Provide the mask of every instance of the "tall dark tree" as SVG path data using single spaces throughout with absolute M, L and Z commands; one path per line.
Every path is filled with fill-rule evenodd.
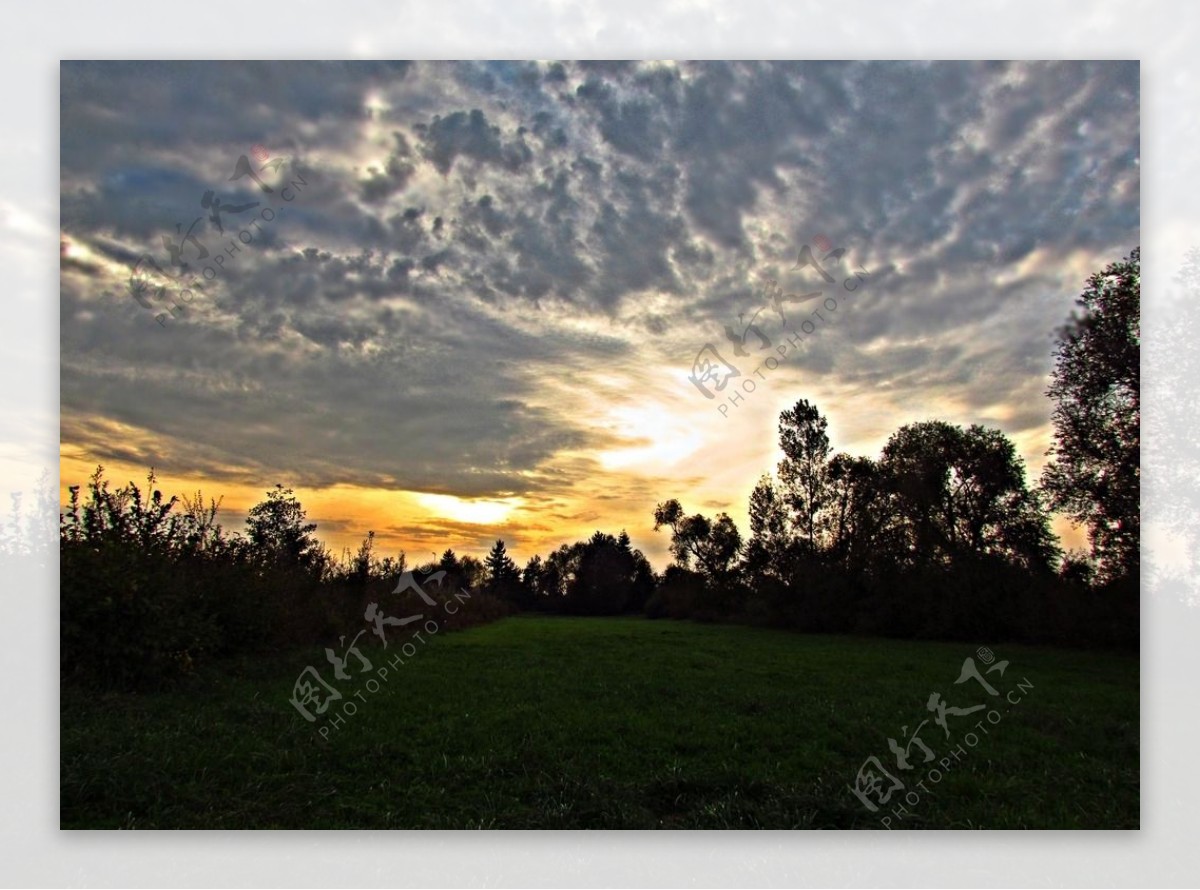
M 750 537 L 746 550 L 746 566 L 753 578 L 765 575 L 781 577 L 789 538 L 788 531 L 788 513 L 782 494 L 769 475 L 762 475 L 751 494 L 749 504 Z
M 630 595 L 635 566 L 631 552 L 623 548 L 613 536 L 598 531 L 582 547 L 578 568 L 567 590 L 567 609 L 577 614 L 618 614 L 625 611 Z
M 515 598 L 520 580 L 520 574 L 513 560 L 509 557 L 504 540 L 497 540 L 488 555 L 485 561 L 487 576 L 487 589 L 492 593 L 506 599 L 511 599 Z
M 536 554 L 530 558 L 521 572 L 522 583 L 530 592 L 534 598 L 544 597 L 546 592 L 543 588 L 543 579 L 545 571 L 545 565 L 540 555 Z
M 317 524 L 306 522 L 306 513 L 292 490 L 276 483 L 275 488 L 267 493 L 266 499 L 253 507 L 249 512 L 246 524 L 251 553 L 261 562 L 279 567 L 309 569 L 317 568 L 322 561 L 322 548 L 313 535 Z
M 1011 441 L 1001 431 L 974 425 L 966 430 L 939 420 L 906 425 L 896 432 L 885 445 L 881 466 L 896 494 L 899 517 L 908 534 L 900 552 L 895 555 L 899 564 L 951 564 L 959 554 L 993 554 L 1032 568 L 1046 569 L 1058 554 L 1044 509 L 1026 485 L 1024 466 Z
M 556 607 L 555 601 L 561 598 L 564 594 L 565 586 L 562 574 L 562 557 L 556 559 L 552 553 L 540 568 L 537 577 L 537 584 L 536 591 L 539 596 L 550 598 L 549 607 Z
M 634 566 L 630 595 L 625 606 L 627 610 L 642 610 L 654 592 L 659 580 L 645 555 L 638 549 L 633 549 L 631 553 Z
M 899 551 L 899 536 L 895 500 L 886 476 L 877 462 L 869 458 L 839 453 L 831 459 L 828 466 L 829 506 L 828 528 L 830 541 L 830 554 L 834 561 L 853 574 L 859 574 L 878 562 L 881 556 Z
M 461 565 L 457 556 L 452 549 L 447 548 L 444 552 L 436 564 L 436 569 L 452 573 L 456 573 L 461 571 Z
M 1127 258 L 1090 277 L 1078 303 L 1084 314 L 1075 314 L 1059 332 L 1049 396 L 1057 403 L 1053 415 L 1055 441 L 1048 453 L 1052 458 L 1044 470 L 1042 484 L 1054 509 L 1061 510 L 1088 528 L 1092 551 L 1102 580 L 1136 576 L 1139 565 L 1140 516 L 1140 248 L 1135 248 Z
M 826 420 L 815 406 L 802 398 L 793 407 L 781 412 L 779 424 L 779 443 L 784 455 L 778 467 L 779 476 L 797 532 L 811 550 L 819 548 L 819 517 L 828 500 L 827 477 L 827 462 L 831 452 Z
M 658 580 L 649 562 L 642 551 L 633 547 L 631 538 L 623 528 L 615 541 L 623 557 L 628 576 L 624 581 L 628 589 L 625 599 L 624 611 L 641 611 L 654 591 Z
M 582 542 L 561 545 L 547 557 L 543 575 L 543 586 L 549 597 L 563 597 L 578 573 L 584 545 Z

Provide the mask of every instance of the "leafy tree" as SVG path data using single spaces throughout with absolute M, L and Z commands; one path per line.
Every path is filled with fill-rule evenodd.
M 438 580 L 432 582 L 434 588 L 424 588 L 437 598 L 435 591 L 439 590 L 448 592 L 463 589 L 470 591 L 484 591 L 487 582 L 486 567 L 478 560 L 470 556 L 458 557 L 453 550 L 448 548 L 432 561 L 414 566 L 412 570 L 416 579 L 425 586 L 424 579 L 438 575 Z M 405 561 L 403 552 L 400 560 Z M 403 575 L 404 569 L 398 574 Z
M 540 555 L 535 554 L 526 564 L 521 573 L 522 581 L 526 588 L 536 597 L 540 597 L 546 595 L 542 588 L 545 565 Z
M 564 597 L 578 573 L 584 545 L 582 542 L 562 545 L 548 556 L 543 577 L 543 584 L 548 596 Z
M 869 458 L 839 453 L 828 464 L 830 556 L 852 574 L 859 574 L 878 562 L 882 555 L 900 550 L 896 517 L 896 505 L 885 474 L 877 462 Z
M 526 565 L 522 573 L 522 579 L 525 586 L 531 593 L 534 607 L 556 609 L 565 590 L 559 572 L 559 564 L 552 556 L 544 560 L 538 555 L 534 555 Z
M 1135 248 L 1129 256 L 1090 277 L 1078 303 L 1084 315 L 1074 314 L 1058 334 L 1052 383 L 1046 393 L 1057 403 L 1053 415 L 1055 441 L 1048 453 L 1052 458 L 1043 472 L 1042 486 L 1049 496 L 1051 506 L 1087 526 L 1093 555 L 1102 581 L 1136 577 L 1139 565 L 1140 521 L 1140 248 Z
M 896 558 L 901 564 L 951 564 L 956 556 L 965 553 L 1000 555 L 1033 568 L 1046 568 L 1058 556 L 1047 517 L 1037 497 L 1026 486 L 1024 466 L 1011 441 L 1000 431 L 973 424 L 967 431 L 939 420 L 906 425 L 892 435 L 885 447 L 881 465 L 895 493 L 900 520 L 907 533 Z
M 779 444 L 785 456 L 778 466 L 779 477 L 785 493 L 786 502 L 792 511 L 796 530 L 811 550 L 819 546 L 819 515 L 828 502 L 827 477 L 827 461 L 831 451 L 827 430 L 827 422 L 816 407 L 802 398 L 793 407 L 781 412 L 779 424 Z
M 487 567 L 477 559 L 468 555 L 459 558 L 452 549 L 447 549 L 436 563 L 430 566 L 430 571 L 443 571 L 447 573 L 443 585 L 452 589 L 460 587 L 465 587 L 472 590 L 481 588 L 488 580 Z
M 179 498 L 173 496 L 167 501 L 156 487 L 157 479 L 152 467 L 148 474 L 146 495 L 133 482 L 115 491 L 111 491 L 102 466 L 98 466 L 89 481 L 90 498 L 80 506 L 79 486 L 71 486 L 69 507 L 61 522 L 62 537 L 75 542 L 86 542 L 93 547 L 129 545 L 146 552 L 153 550 L 170 551 L 179 545 L 178 529 L 180 517 L 170 515 Z
M 561 546 L 543 561 L 535 556 L 526 566 L 523 575 L 526 585 L 533 593 L 532 604 L 538 607 L 559 610 L 574 614 L 609 615 L 641 610 L 654 590 L 656 579 L 652 569 L 642 553 L 633 547 L 626 533 L 618 537 L 598 531 L 587 541 Z
M 948 561 L 953 545 L 953 528 L 948 528 L 942 513 L 948 508 L 951 468 L 955 460 L 957 439 L 955 428 L 942 420 L 906 425 L 892 435 L 883 451 L 882 467 L 898 497 L 897 504 L 906 533 L 902 551 L 893 554 L 895 561 L 901 565 L 925 561 Z
M 168 684 L 186 675 L 206 659 L 351 638 L 362 629 L 363 608 L 372 580 L 405 572 L 406 558 L 376 560 L 370 533 L 355 557 L 348 553 L 341 565 L 331 565 L 327 552 L 309 537 L 314 528 L 290 491 L 277 487 L 246 521 L 250 537 L 227 537 L 215 520 L 218 501 L 182 498 L 183 510 L 174 510 L 180 499 L 164 498 L 151 471 L 147 490 L 131 484 L 113 491 L 99 467 L 84 496 L 79 486 L 70 486 L 70 499 L 60 516 L 59 540 L 61 577 L 60 668 L 63 681 L 104 688 L 149 688 Z M 442 562 L 455 570 L 433 580 L 445 594 L 462 586 L 476 592 L 483 568 L 479 561 L 447 551 Z M 460 627 L 505 615 L 510 610 L 496 598 L 482 594 L 465 599 L 447 621 L 448 626 Z M 436 571 L 436 562 L 420 569 L 426 575 Z
M 625 610 L 632 583 L 634 566 L 631 553 L 620 546 L 615 538 L 610 535 L 597 531 L 581 550 L 578 569 L 567 590 L 567 605 L 569 610 L 578 614 L 619 614 Z
M 783 496 L 769 475 L 763 475 L 752 491 L 749 502 L 749 515 L 751 536 L 746 548 L 746 565 L 753 579 L 765 575 L 781 577 L 789 539 L 788 530 L 788 514 Z
M 631 552 L 634 565 L 630 594 L 626 604 L 626 610 L 636 610 L 640 611 L 644 608 L 656 589 L 659 580 L 649 561 L 640 550 L 634 548 Z
M 732 565 L 742 548 L 741 536 L 731 518 L 722 512 L 714 521 L 700 514 L 686 516 L 678 500 L 672 499 L 656 506 L 654 513 L 656 531 L 665 525 L 672 530 L 671 552 L 683 568 L 689 568 L 692 560 L 710 583 L 717 583 L 726 580 Z
M 469 555 L 464 555 L 459 561 L 459 568 L 463 581 L 462 585 L 472 589 L 479 589 L 483 584 L 486 577 L 486 566 L 478 559 Z
M 676 619 L 695 618 L 698 612 L 706 611 L 704 602 L 712 596 L 711 586 L 701 574 L 672 563 L 665 571 L 654 593 L 647 603 L 645 611 L 648 617 L 655 618 L 667 617 Z
M 616 540 L 616 545 L 621 555 L 621 564 L 623 596 L 624 603 L 623 611 L 641 611 L 652 594 L 657 584 L 657 579 L 649 562 L 641 551 L 633 547 L 631 538 L 623 528 Z
M 276 483 L 275 488 L 267 492 L 267 498 L 249 510 L 246 526 L 251 553 L 260 563 L 281 568 L 297 568 L 311 571 L 321 565 L 322 549 L 313 534 L 317 527 L 315 523 L 306 523 L 306 513 L 292 490 Z

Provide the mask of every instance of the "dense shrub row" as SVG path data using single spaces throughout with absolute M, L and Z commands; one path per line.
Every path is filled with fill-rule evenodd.
M 98 468 L 82 498 L 76 486 L 60 523 L 61 609 L 61 673 L 65 682 L 120 688 L 160 687 L 213 659 L 313 644 L 328 644 L 362 630 L 367 604 L 400 602 L 400 595 L 393 592 L 407 568 L 403 559 L 376 559 L 370 535 L 357 555 L 336 560 L 316 542 L 291 491 L 277 487 L 251 514 L 247 535 L 227 534 L 215 522 L 217 503 L 204 504 L 198 499 L 164 499 L 151 472 L 146 492 L 133 484 L 113 490 Z M 453 615 L 438 616 L 442 626 L 452 629 L 495 619 L 511 612 L 511 606 L 479 588 L 478 563 L 464 563 L 448 551 L 439 564 L 418 568 L 417 577 L 443 569 L 441 583 L 428 591 L 435 597 L 463 587 L 473 591 Z

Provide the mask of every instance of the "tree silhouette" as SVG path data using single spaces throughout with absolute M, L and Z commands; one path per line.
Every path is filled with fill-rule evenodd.
M 745 561 L 748 572 L 754 579 L 763 576 L 782 577 L 789 540 L 787 509 L 781 492 L 769 475 L 763 475 L 752 492 L 749 500 L 750 539 L 747 545 Z
M 506 599 L 515 599 L 518 593 L 517 589 L 520 583 L 520 573 L 512 559 L 508 556 L 504 540 L 497 540 L 488 555 L 485 561 L 487 576 L 487 589 L 496 595 Z
M 654 511 L 655 531 L 666 525 L 672 532 L 671 552 L 683 568 L 688 568 L 693 558 L 700 572 L 712 583 L 720 583 L 725 577 L 742 549 L 741 536 L 731 518 L 722 512 L 714 521 L 700 514 L 686 516 L 678 500 L 672 499 L 658 505 Z
M 894 493 L 885 474 L 878 463 L 872 459 L 839 453 L 828 464 L 830 557 L 852 575 L 861 574 L 877 562 L 882 554 L 894 554 L 900 551 L 900 534 Z
M 1135 248 L 1127 258 L 1090 277 L 1077 304 L 1084 309 L 1083 316 L 1074 315 L 1059 332 L 1051 385 L 1046 393 L 1057 403 L 1053 415 L 1055 441 L 1048 453 L 1053 458 L 1044 470 L 1042 484 L 1053 508 L 1061 510 L 1088 528 L 1093 558 L 1097 563 L 1101 580 L 1136 577 L 1139 564 L 1140 522 L 1140 248 Z
M 798 532 L 812 550 L 819 546 L 818 516 L 828 501 L 826 465 L 831 450 L 827 430 L 827 422 L 815 406 L 802 398 L 793 407 L 782 412 L 779 421 L 779 444 L 785 456 L 778 466 L 780 480 Z
M 939 420 L 906 425 L 892 435 L 885 447 L 881 466 L 897 496 L 897 506 L 907 539 L 903 552 L 893 554 L 900 563 L 950 565 L 959 554 L 997 555 L 1030 568 L 1048 569 L 1057 554 L 1047 517 L 1036 495 L 1028 491 L 1023 464 L 1010 440 L 1001 431 L 974 425 L 966 430 Z
M 305 523 L 306 513 L 292 490 L 276 483 L 275 489 L 268 491 L 265 500 L 250 509 L 246 524 L 251 553 L 262 562 L 278 567 L 308 569 L 318 568 L 322 561 L 323 551 L 313 534 L 317 527 L 315 523 Z

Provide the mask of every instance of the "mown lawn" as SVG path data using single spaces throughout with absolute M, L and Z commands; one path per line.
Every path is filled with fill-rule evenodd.
M 429 639 L 372 694 L 360 685 L 365 673 L 338 687 L 349 690 L 318 724 L 307 723 L 288 701 L 298 673 L 309 663 L 332 679 L 321 648 L 210 669 L 171 693 L 90 695 L 64 687 L 61 712 L 61 823 L 63 828 L 882 828 L 880 817 L 902 805 L 908 814 L 892 815 L 892 828 L 1137 828 L 1139 824 L 1139 664 L 1134 656 L 997 645 L 995 653 L 1009 668 L 985 676 L 1001 695 L 993 699 L 975 681 L 954 685 L 976 645 L 802 635 L 741 627 L 647 620 L 520 617 Z M 874 815 L 847 788 L 871 755 L 908 785 Z M 927 765 L 918 746 L 910 749 L 911 772 L 898 771 L 886 740 L 929 719 L 919 735 L 936 757 Z M 961 709 L 988 701 L 1000 720 L 989 725 L 984 712 L 946 717 L 950 741 L 925 707 L 932 691 Z M 358 710 L 335 729 L 326 720 L 348 701 Z M 398 651 L 363 649 L 377 668 Z M 948 756 L 950 766 L 931 784 L 926 772 Z

